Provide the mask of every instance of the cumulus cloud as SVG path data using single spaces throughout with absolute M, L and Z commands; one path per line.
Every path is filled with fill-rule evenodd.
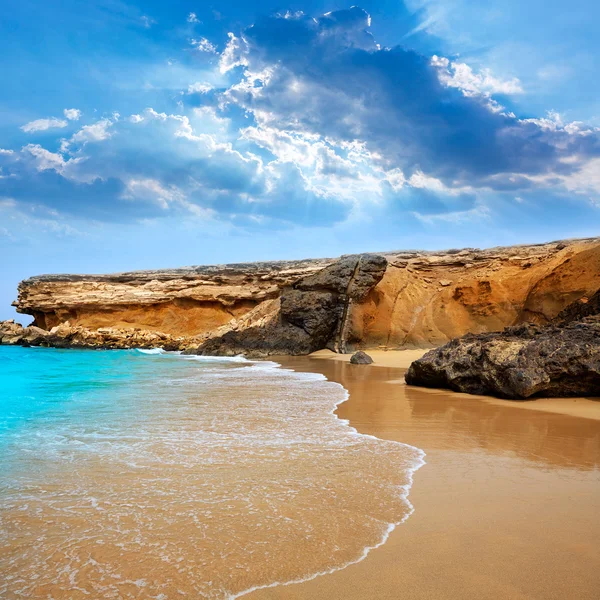
M 475 73 L 471 67 L 464 63 L 452 62 L 447 58 L 434 55 L 431 60 L 431 65 L 438 69 L 438 75 L 442 84 L 448 87 L 454 87 L 460 89 L 465 96 L 473 96 L 477 95 L 488 96 L 496 94 L 511 95 L 524 93 L 521 83 L 518 78 L 513 78 L 509 80 L 503 80 L 493 76 L 489 69 L 483 69 L 480 73 Z
M 22 126 L 21 128 L 24 132 L 29 133 L 33 133 L 41 131 L 44 131 L 55 128 L 62 128 L 66 127 L 68 123 L 65 120 L 56 118 L 45 118 L 32 121 Z
M 486 197 L 531 198 L 532 190 L 558 188 L 578 194 L 600 194 L 597 174 L 600 157 L 599 131 L 579 123 L 567 123 L 555 112 L 540 118 L 520 119 L 499 109 L 494 97 L 523 93 L 519 80 L 506 80 L 443 57 L 428 57 L 400 48 L 382 48 L 369 31 L 370 16 L 356 7 L 314 18 L 292 11 L 260 20 L 252 27 L 231 34 L 215 68 L 223 74 L 202 72 L 177 94 L 177 110 L 147 108 L 121 119 L 117 114 L 80 127 L 72 136 L 48 145 L 28 144 L 14 158 L 1 151 L 7 191 L 19 204 L 43 203 L 48 209 L 100 220 L 125 220 L 161 217 L 175 213 L 192 217 L 228 220 L 250 226 L 327 225 L 349 219 L 359 222 L 385 207 L 388 216 L 409 216 L 422 224 L 459 223 L 488 218 Z M 198 51 L 214 55 L 217 47 L 204 37 L 191 42 Z M 75 115 L 76 109 L 65 109 L 65 119 Z M 202 80 L 219 81 L 218 88 Z
M 201 22 L 197 17 L 196 13 L 192 12 L 190 12 L 187 17 L 187 22 L 190 23 L 196 23 L 194 24 L 201 23 Z
M 215 54 L 217 53 L 217 49 L 215 45 L 206 38 L 202 37 L 198 39 L 192 39 L 190 43 L 197 50 L 202 53 Z
M 229 120 L 217 115 L 213 106 L 193 109 L 191 116 L 161 112 L 148 108 L 134 119 L 95 123 L 110 129 L 111 136 L 98 135 L 87 125 L 71 138 L 81 143 L 77 151 L 72 151 L 73 140 L 61 152 L 54 152 L 38 144 L 24 146 L 21 154 L 27 159 L 14 164 L 12 173 L 28 185 L 12 184 L 7 189 L 19 204 L 41 203 L 49 209 L 101 220 L 124 220 L 162 217 L 176 212 L 202 219 L 233 219 L 242 223 L 273 227 L 296 218 L 302 223 L 340 221 L 347 215 L 349 209 L 335 197 L 326 194 L 308 181 L 296 165 L 273 159 L 267 166 L 254 152 L 237 150 L 231 141 L 225 141 Z M 103 144 L 86 143 L 103 137 Z M 119 144 L 127 139 L 127 153 Z M 220 137 L 206 132 L 218 129 Z
M 221 73 L 226 73 L 234 68 L 238 66 L 247 66 L 248 62 L 245 56 L 247 49 L 245 43 L 242 38 L 236 37 L 232 32 L 228 32 L 228 41 L 224 50 L 221 54 L 219 63 Z
M 79 120 L 82 114 L 82 113 L 79 109 L 75 109 L 74 108 L 70 109 L 64 109 L 63 113 L 66 118 L 67 119 L 71 121 L 75 121 Z
M 474 187 L 496 189 L 526 185 L 530 176 L 576 170 L 573 164 L 563 161 L 568 156 L 591 157 L 600 154 L 599 135 L 577 136 L 567 127 L 551 130 L 490 108 L 489 98 L 497 93 L 518 93 L 522 88 L 517 80 L 503 81 L 486 72 L 477 73 L 462 63 L 456 64 L 438 57 L 433 64 L 431 59 L 400 47 L 381 49 L 367 30 L 369 18 L 366 12 L 356 7 L 347 11 L 338 11 L 316 19 L 304 16 L 272 17 L 261 20 L 238 36 L 232 34 L 221 58 L 221 70 L 226 72 L 240 65 L 244 67 L 242 78 L 224 94 L 224 103 L 236 105 L 252 114 L 259 128 L 321 136 L 338 144 L 359 140 L 364 143 L 373 161 L 384 170 L 401 169 L 407 180 L 418 171 L 441 181 L 446 188 Z M 445 70 L 446 78 L 440 76 L 440 69 Z
M 113 125 L 114 121 L 104 118 L 90 125 L 85 125 L 71 137 L 71 142 L 78 143 L 99 142 L 107 139 L 112 135 L 109 130 Z
M 64 157 L 60 154 L 51 152 L 44 148 L 38 144 L 29 144 L 23 147 L 22 151 L 32 157 L 35 167 L 38 171 L 53 170 L 59 173 L 63 173 L 68 165 L 70 161 L 65 161 Z M 78 159 L 70 159 L 75 161 Z
M 129 179 L 126 183 L 125 191 L 123 193 L 122 197 L 128 199 L 149 199 L 158 203 L 161 208 L 166 209 L 169 207 L 169 203 L 175 201 L 184 199 L 184 195 L 176 186 L 172 185 L 168 187 L 163 186 L 159 180 L 147 178 L 145 179 Z
M 213 85 L 203 82 L 197 82 L 189 85 L 187 90 L 188 94 L 198 93 L 201 94 L 205 94 L 213 90 Z

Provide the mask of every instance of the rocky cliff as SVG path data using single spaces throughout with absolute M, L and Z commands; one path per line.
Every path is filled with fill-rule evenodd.
M 438 345 L 465 334 L 493 331 L 526 322 L 546 325 L 575 300 L 584 303 L 600 286 L 600 238 L 504 248 L 451 250 L 440 252 L 402 251 L 328 259 L 245 264 L 101 275 L 40 275 L 21 282 L 16 307 L 19 312 L 34 316 L 34 325 L 46 331 L 61 326 L 64 336 L 69 329 L 78 329 L 80 340 L 110 330 L 112 336 L 163 336 L 178 347 L 206 353 L 304 353 L 325 345 L 344 352 L 360 347 L 426 347 Z

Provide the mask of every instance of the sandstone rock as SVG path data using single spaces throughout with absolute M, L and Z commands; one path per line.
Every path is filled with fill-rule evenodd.
M 105 328 L 95 331 L 82 327 L 73 327 L 67 323 L 54 327 L 49 332 L 35 326 L 23 327 L 13 321 L 9 322 L 0 322 L 0 342 L 4 344 L 28 346 L 39 346 L 65 348 L 119 349 L 136 348 L 152 348 L 161 347 L 167 350 L 180 350 L 190 345 L 190 340 L 182 337 L 178 338 L 158 332 L 153 332 L 131 329 Z
M 23 329 L 23 334 L 22 338 L 21 345 L 28 346 L 39 346 L 44 344 L 48 336 L 48 332 L 44 330 L 33 325 L 31 325 Z
M 329 346 L 344 353 L 346 344 L 346 326 L 352 301 L 360 302 L 382 278 L 388 265 L 386 259 L 380 256 L 361 255 L 343 258 L 315 274 L 299 279 L 293 286 L 282 291 L 278 311 L 271 313 L 266 321 L 243 329 L 230 329 L 211 337 L 198 348 L 198 353 L 206 355 L 231 355 L 266 356 L 276 354 L 303 355 Z
M 600 318 L 587 322 L 573 322 L 563 326 L 540 326 L 529 324 L 506 328 L 502 333 L 468 334 L 426 354 L 420 359 L 412 363 L 405 377 L 407 384 L 438 388 L 444 388 L 472 394 L 487 394 L 505 398 L 522 400 L 538 396 L 556 397 L 575 396 L 600 396 Z
M 350 359 L 350 363 L 353 364 L 363 365 L 366 364 L 373 364 L 373 359 L 369 355 L 362 351 L 357 351 Z
M 443 287 L 447 287 L 451 285 L 452 285 L 452 281 L 451 281 L 447 279 L 443 279 L 439 281 L 439 284 Z
M 15 345 L 21 342 L 23 335 L 23 330 L 24 328 L 13 320 L 8 320 L 0 322 L 0 343 L 6 345 Z
M 311 348 L 335 325 L 325 344 L 339 352 L 360 347 L 431 347 L 471 332 L 497 331 L 509 325 L 530 321 L 548 325 L 572 302 L 591 298 L 600 285 L 600 238 L 503 248 L 438 251 L 395 251 L 364 261 L 351 286 L 345 287 L 356 263 L 353 258 L 310 260 L 223 265 L 102 275 L 50 275 L 34 277 L 20 283 L 17 311 L 34 316 L 34 325 L 46 331 L 65 323 L 91 331 L 109 328 L 127 331 L 138 329 L 186 339 L 183 348 L 196 347 L 228 333 L 229 353 L 235 344 L 242 350 L 248 341 L 237 341 L 243 329 L 270 326 L 279 331 L 281 343 L 265 342 L 257 331 L 247 334 L 258 354 L 268 345 L 271 353 L 283 348 Z M 389 262 L 380 280 L 381 263 Z M 334 298 L 333 314 L 326 313 Z M 451 281 L 451 286 L 440 286 L 440 281 Z M 104 343 L 87 335 L 94 344 Z

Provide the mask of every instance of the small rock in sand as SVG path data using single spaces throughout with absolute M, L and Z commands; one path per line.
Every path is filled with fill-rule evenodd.
M 373 364 L 373 359 L 369 355 L 362 351 L 359 351 L 352 355 L 350 362 L 352 364 Z

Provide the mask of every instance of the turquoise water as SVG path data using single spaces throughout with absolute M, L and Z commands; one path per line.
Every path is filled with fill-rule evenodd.
M 311 578 L 358 561 L 387 538 L 390 531 L 413 511 L 407 498 L 414 470 L 422 464 L 422 453 L 416 448 L 359 434 L 334 414 L 335 407 L 347 397 L 343 387 L 317 374 L 296 373 L 271 362 L 253 362 L 240 358 L 187 357 L 155 351 L 91 351 L 0 347 L 0 599 L 104 599 L 237 598 L 253 589 Z
M 110 404 L 111 410 L 117 407 L 113 395 L 126 396 L 126 390 L 136 382 L 152 374 L 153 365 L 144 360 L 145 356 L 136 351 L 93 351 L 28 348 L 0 346 L 0 444 L 7 441 L 9 432 L 19 428 L 36 427 L 44 421 L 49 422 L 67 417 L 93 420 L 101 417 L 106 406 Z

